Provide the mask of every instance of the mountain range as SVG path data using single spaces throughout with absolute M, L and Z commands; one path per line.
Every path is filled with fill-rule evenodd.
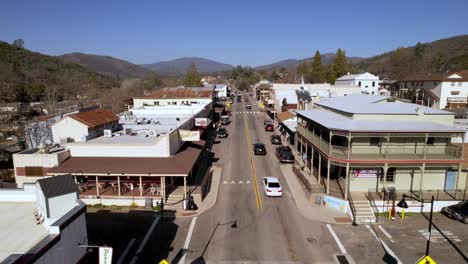
M 162 75 L 176 76 L 185 74 L 188 69 L 192 63 L 196 66 L 198 72 L 203 73 L 211 73 L 213 72 L 231 70 L 234 66 L 227 64 L 203 58 L 195 57 L 185 57 L 167 61 L 158 62 L 151 64 L 146 64 L 140 65 L 149 70 L 155 71 Z

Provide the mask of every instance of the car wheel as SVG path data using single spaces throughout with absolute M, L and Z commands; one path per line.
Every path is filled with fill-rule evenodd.
M 468 224 L 468 217 L 464 217 L 462 220 L 462 221 L 464 224 Z

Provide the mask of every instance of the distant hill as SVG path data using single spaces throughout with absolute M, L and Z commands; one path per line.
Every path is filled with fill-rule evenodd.
M 148 70 L 148 69 L 124 60 L 119 59 L 109 56 L 105 56 L 88 54 L 80 53 L 68 53 L 58 57 L 68 62 L 75 63 L 79 64 L 93 71 L 106 75 L 114 77 L 124 78 L 135 77 L 143 77 Z
M 162 75 L 174 76 L 181 75 L 185 74 L 190 65 L 194 63 L 196 67 L 198 72 L 203 73 L 210 73 L 218 71 L 223 71 L 230 70 L 234 67 L 231 65 L 222 63 L 202 58 L 194 57 L 185 57 L 167 61 L 157 62 L 152 64 L 148 64 L 140 65 L 147 69 L 155 71 Z
M 300 59 L 288 59 L 279 61 L 271 64 L 255 67 L 255 69 L 260 70 L 270 70 L 274 69 L 283 68 L 283 67 L 290 70 L 295 70 L 299 64 L 305 61 L 311 62 L 312 61 L 312 57 L 308 57 L 310 58 Z M 329 64 L 333 63 L 333 61 L 336 55 L 333 53 L 323 53 L 325 54 L 321 54 L 323 64 Z M 353 64 L 361 61 L 365 58 L 357 57 L 348 57 L 348 61 L 349 59 Z
M 376 56 L 368 58 L 354 65 L 363 71 L 368 71 L 384 77 L 395 78 L 401 78 L 416 74 L 422 74 L 453 71 L 468 69 L 468 35 L 454 36 L 456 37 L 447 38 L 409 47 L 404 47 Z
M 26 100 L 36 101 L 48 97 L 50 101 L 52 97 L 56 100 L 76 98 L 77 95 L 94 95 L 103 89 L 109 89 L 119 85 L 116 79 L 93 72 L 78 64 L 66 62 L 59 58 L 45 55 L 13 46 L 0 40 L 0 101 L 6 102 Z

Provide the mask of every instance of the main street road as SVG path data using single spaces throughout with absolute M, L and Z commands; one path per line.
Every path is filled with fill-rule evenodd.
M 274 148 L 269 141 L 270 132 L 265 132 L 263 126 L 265 115 L 260 112 L 255 102 L 250 102 L 253 106 L 252 110 L 245 110 L 245 102 L 233 104 L 232 109 L 231 124 L 226 127 L 230 136 L 226 139 L 219 139 L 220 143 L 214 146 L 215 158 L 219 158 L 217 165 L 222 167 L 222 176 L 217 202 L 214 207 L 198 217 L 194 227 L 185 263 L 225 263 L 250 261 L 274 263 L 336 263 L 335 255 L 339 252 L 335 242 L 324 224 L 308 221 L 300 215 L 282 173 L 274 153 Z M 261 179 L 266 176 L 275 176 L 281 180 L 285 192 L 282 198 L 268 198 L 262 193 Z M 252 156 L 252 143 L 261 142 L 266 145 L 268 154 L 264 156 Z M 231 226 L 235 220 L 237 226 Z

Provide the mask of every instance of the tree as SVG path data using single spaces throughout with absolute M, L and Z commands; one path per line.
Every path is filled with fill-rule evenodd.
M 325 74 L 326 78 L 326 81 L 331 84 L 334 84 L 336 79 L 336 73 L 335 73 L 333 65 L 330 64 L 326 66 Z
M 435 56 L 432 62 L 433 69 L 438 72 L 442 71 L 442 70 L 444 66 L 446 61 L 442 52 L 438 51 Z
M 420 60 L 423 58 L 425 51 L 425 45 L 420 43 L 419 41 L 415 46 L 414 50 L 414 54 L 417 59 Z
M 392 78 L 398 79 L 402 79 L 407 72 L 409 72 L 408 65 L 408 55 L 405 49 L 401 47 L 400 47 L 393 52 L 390 59 L 391 67 L 391 72 Z
M 145 91 L 149 91 L 155 88 L 156 88 L 160 87 L 163 83 L 161 78 L 157 72 L 149 71 L 151 72 L 146 73 L 143 79 L 143 86 Z
M 312 61 L 311 73 L 310 80 L 311 83 L 321 83 L 325 81 L 325 74 L 322 63 L 320 51 L 316 51 Z
M 275 71 L 277 70 L 273 70 L 269 76 L 269 78 L 268 78 L 271 82 L 275 82 L 279 79 L 280 79 L 281 76 Z
M 12 45 L 19 48 L 24 48 L 24 40 L 20 38 L 21 39 L 17 39 L 13 41 Z
M 187 86 L 191 86 L 195 87 L 197 86 L 201 86 L 201 77 L 197 71 L 196 67 L 194 63 L 192 63 L 189 68 L 184 78 L 184 85 Z
M 344 51 L 340 48 L 337 51 L 336 55 L 334 60 L 333 69 L 335 73 L 336 77 L 340 77 L 344 75 L 348 72 L 348 68 L 346 56 Z
M 309 73 L 309 66 L 307 62 L 305 61 L 304 61 L 298 65 L 296 70 L 298 75 L 303 76 L 307 76 Z
M 284 112 L 288 110 L 288 107 L 287 98 L 283 98 L 282 103 L 282 112 Z

